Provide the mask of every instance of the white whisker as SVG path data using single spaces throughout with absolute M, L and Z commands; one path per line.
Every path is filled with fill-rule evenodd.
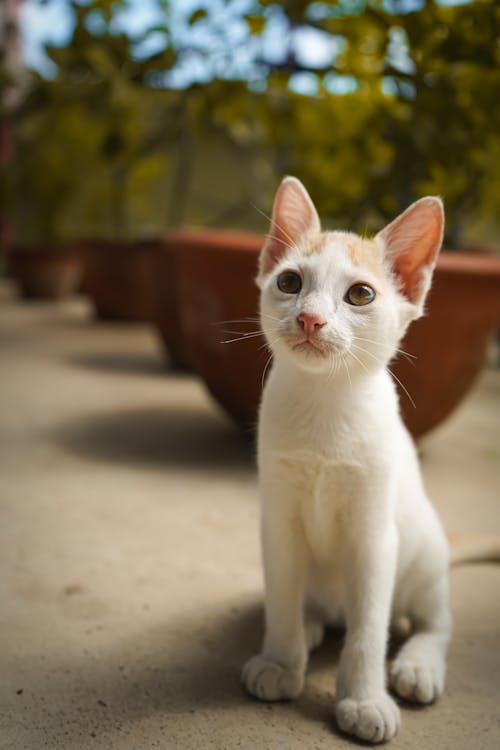
M 341 356 L 341 360 L 346 370 L 351 392 L 352 394 L 352 381 L 350 375 L 349 368 L 345 358 L 342 354 Z
M 355 344 L 350 345 L 356 349 L 371 357 L 373 359 L 380 364 L 383 364 L 383 360 L 381 360 L 372 353 L 367 350 L 366 349 Z
M 256 210 L 269 221 L 279 229 L 290 242 L 292 247 L 295 247 L 295 242 L 285 229 L 271 216 L 270 216 L 253 203 L 251 203 L 252 207 Z
M 388 371 L 391 375 L 401 387 L 407 396 L 410 402 L 415 410 L 417 408 L 415 403 L 413 399 L 406 388 L 396 375 L 392 372 L 392 370 L 388 367 Z
M 273 354 L 271 353 L 264 367 L 261 380 L 261 391 L 264 387 L 264 383 L 266 374 L 273 357 Z
M 369 371 L 365 364 L 351 351 L 350 354 L 362 367 L 365 371 L 367 373 L 369 373 Z
M 240 335 L 245 336 L 259 333 L 263 333 L 261 329 L 257 329 L 249 331 L 243 331 L 228 329 L 223 329 L 221 332 L 225 334 L 229 334 Z
M 360 341 L 370 343 L 376 346 L 387 346 L 383 342 L 379 342 L 374 340 L 357 336 L 354 336 L 354 339 Z M 415 360 L 418 358 L 414 355 L 400 348 L 396 348 L 394 352 L 401 354 L 410 361 L 410 359 Z
M 250 323 L 259 323 L 261 318 L 257 317 L 251 317 L 239 319 L 225 320 L 211 323 L 213 326 L 228 325 L 232 324 L 245 323 L 245 324 Z
M 227 344 L 259 337 L 265 335 L 260 331 L 258 332 L 252 332 L 244 333 L 238 337 L 226 340 L 218 342 L 222 344 Z

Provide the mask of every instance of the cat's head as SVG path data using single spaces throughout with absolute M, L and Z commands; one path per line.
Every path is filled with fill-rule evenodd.
M 370 371 L 385 366 L 395 353 L 399 342 L 411 321 L 422 315 L 425 298 L 431 283 L 432 274 L 443 236 L 444 214 L 441 199 L 434 197 L 423 198 L 413 204 L 372 239 L 366 239 L 349 232 L 322 232 L 317 212 L 303 184 L 294 177 L 286 177 L 280 185 L 275 199 L 270 230 L 260 256 L 260 266 L 257 282 L 261 290 L 261 323 L 275 357 L 284 357 L 299 366 L 311 371 L 326 372 L 348 369 L 351 373 Z

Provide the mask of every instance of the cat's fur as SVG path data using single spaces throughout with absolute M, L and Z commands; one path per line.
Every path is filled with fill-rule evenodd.
M 387 368 L 410 322 L 421 315 L 443 233 L 443 207 L 438 197 L 420 199 L 370 241 L 348 232 L 321 232 L 319 217 L 303 185 L 294 178 L 284 178 L 275 199 L 271 230 L 262 252 L 258 282 L 261 289 L 261 323 L 274 357 L 260 408 L 258 456 L 262 511 L 262 537 L 266 592 L 265 611 L 266 629 L 262 652 L 246 664 L 242 677 L 248 691 L 264 701 L 294 698 L 301 693 L 309 650 L 321 641 L 324 624 L 345 624 L 346 636 L 338 670 L 335 705 L 336 720 L 341 730 L 371 743 L 391 739 L 399 729 L 399 710 L 386 688 L 386 647 L 390 622 L 404 615 L 410 618 L 414 630 L 391 665 L 389 681 L 394 692 L 403 699 L 423 704 L 432 702 L 443 692 L 446 654 L 451 628 L 448 600 L 448 544 L 436 514 L 425 493 L 414 446 L 400 418 L 396 389 Z M 359 307 L 346 302 L 346 292 L 356 283 L 366 283 L 377 292 L 374 301 Z M 276 277 L 286 269 L 300 274 L 302 289 L 294 295 L 279 290 Z

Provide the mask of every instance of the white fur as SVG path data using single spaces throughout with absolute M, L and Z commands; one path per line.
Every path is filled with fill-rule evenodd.
M 446 652 L 451 626 L 447 603 L 448 548 L 443 530 L 423 488 L 415 448 L 400 418 L 397 396 L 387 365 L 411 319 L 421 312 L 423 299 L 411 303 L 400 293 L 389 272 L 382 278 L 352 263 L 347 247 L 353 235 L 337 232 L 327 235 L 323 251 L 305 255 L 306 232 L 260 277 L 262 325 L 275 359 L 265 386 L 260 412 L 258 456 L 262 511 L 262 538 L 266 593 L 266 630 L 262 651 L 245 665 L 242 678 L 249 692 L 263 700 L 295 699 L 302 689 L 309 648 L 320 643 L 324 624 L 346 624 L 346 636 L 338 670 L 335 707 L 336 722 L 343 731 L 373 743 L 390 739 L 399 729 L 399 709 L 386 690 L 385 658 L 390 621 L 404 615 L 412 619 L 413 633 L 392 664 L 389 683 L 400 698 L 428 704 L 443 692 Z M 296 317 L 304 311 L 319 315 L 327 322 L 315 338 L 323 353 L 291 349 L 300 335 Z M 371 304 L 356 308 L 344 301 L 348 286 L 361 281 L 373 285 L 379 293 Z M 304 283 L 299 295 L 287 295 L 277 289 L 276 277 L 283 269 L 299 271 Z

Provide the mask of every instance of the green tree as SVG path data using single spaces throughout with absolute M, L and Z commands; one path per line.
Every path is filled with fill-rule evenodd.
M 387 218 L 424 193 L 440 193 L 445 199 L 448 217 L 448 241 L 457 246 L 463 240 L 465 223 L 478 213 L 496 210 L 500 189 L 494 176 L 498 174 L 500 150 L 500 8 L 496 0 L 477 0 L 464 5 L 446 7 L 432 0 L 422 1 L 418 8 L 404 0 L 332 2 L 254 0 L 247 14 L 248 33 L 247 44 L 252 45 L 252 37 L 265 35 L 268 26 L 279 18 L 284 39 L 279 60 L 262 51 L 266 45 L 256 46 L 248 71 L 267 93 L 270 121 L 264 126 L 264 137 L 274 144 L 277 171 L 293 171 L 307 180 L 318 206 L 335 220 L 343 218 L 350 204 L 352 218 L 360 229 Z M 306 30 L 326 35 L 337 41 L 337 52 L 323 68 L 308 63 L 300 51 L 299 36 Z M 305 74 L 316 82 L 316 95 L 298 98 L 290 91 L 298 74 Z M 356 90 L 343 97 L 330 93 L 333 81 L 350 80 Z M 218 22 L 215 12 L 198 16 L 195 24 L 209 26 Z M 205 55 L 209 66 L 215 50 L 203 48 L 196 53 Z M 230 49 L 217 50 L 217 56 L 231 57 Z M 226 65 L 228 71 L 236 71 L 238 65 Z

